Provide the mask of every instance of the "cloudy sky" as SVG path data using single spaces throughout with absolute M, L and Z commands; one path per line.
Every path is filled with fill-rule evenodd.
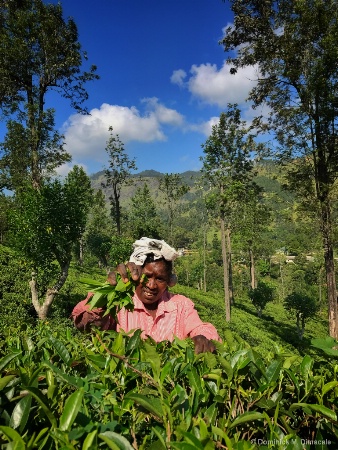
M 76 115 L 65 101 L 58 99 L 55 105 L 57 126 L 65 134 L 68 152 L 72 154 L 73 160 L 70 166 L 76 164 L 83 165 L 89 174 L 102 170 L 109 163 L 105 149 L 110 125 L 120 137 L 129 156 L 136 159 L 138 171 L 152 169 L 165 173 L 178 173 L 188 170 L 199 170 L 201 166 L 200 157 L 203 153 L 201 147 L 211 132 L 211 127 L 229 102 L 243 105 L 245 115 L 249 120 L 251 116 L 249 105 L 244 103 L 256 76 L 252 69 L 240 72 L 235 76 L 229 74 L 229 67 L 225 63 L 226 54 L 219 42 L 223 34 L 223 29 L 233 20 L 228 1 L 214 0 L 62 0 L 65 18 L 72 16 L 78 27 L 80 43 L 87 53 L 89 63 L 97 65 L 100 80 L 88 83 L 89 100 L 86 105 L 90 112 L 88 116 Z M 60 173 L 67 173 L 69 166 L 64 166 Z

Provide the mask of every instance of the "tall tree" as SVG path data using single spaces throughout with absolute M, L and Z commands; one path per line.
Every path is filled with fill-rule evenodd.
M 105 197 L 101 189 L 95 192 L 93 204 L 89 212 L 89 217 L 85 235 L 85 240 L 86 246 L 91 254 L 98 258 L 99 264 L 106 268 L 109 266 L 110 252 L 112 243 L 113 229 L 112 223 L 106 204 Z
M 131 198 L 131 205 L 128 216 L 129 221 L 132 232 L 135 239 L 138 239 L 144 236 L 153 238 L 160 239 L 162 226 L 160 218 L 158 214 L 156 204 L 152 198 L 147 182 L 141 187 L 139 187 L 136 191 L 135 195 Z
M 261 236 L 271 222 L 271 216 L 269 208 L 263 203 L 263 193 L 261 188 L 255 183 L 252 183 L 246 190 L 246 198 L 244 202 L 239 202 L 236 209 L 236 218 L 233 223 L 233 230 L 235 234 L 240 242 L 240 247 L 249 255 L 250 281 L 251 289 L 257 288 L 256 265 L 257 254 L 261 241 Z
M 238 207 L 239 202 L 245 202 L 247 192 L 254 184 L 252 180 L 254 174 L 253 169 L 252 153 L 261 150 L 261 145 L 255 143 L 253 137 L 245 126 L 245 122 L 241 120 L 241 114 L 237 105 L 229 104 L 226 112 L 221 113 L 218 124 L 213 126 L 211 135 L 202 146 L 204 154 L 202 158 L 203 163 L 202 172 L 205 179 L 209 182 L 212 189 L 209 198 L 209 206 L 216 211 L 220 222 L 221 239 L 224 274 L 224 289 L 226 313 L 226 320 L 230 321 L 231 314 L 230 307 L 232 299 L 231 236 L 231 224 Z
M 70 101 L 72 107 L 81 112 L 86 110 L 81 106 L 88 96 L 84 86 L 86 82 L 97 78 L 95 65 L 87 72 L 82 72 L 80 68 L 86 56 L 82 51 L 78 39 L 77 27 L 72 19 L 63 20 L 61 4 L 47 4 L 41 0 L 9 0 L 0 4 L 0 108 L 5 118 L 9 119 L 7 136 L 2 148 L 0 164 L 1 178 L 1 187 L 16 189 L 22 180 L 28 178 L 35 188 L 39 188 L 44 175 L 71 158 L 63 147 L 62 137 L 54 129 L 54 109 L 46 108 L 48 92 L 53 91 Z
M 178 174 L 170 173 L 172 174 L 167 173 L 159 179 L 159 190 L 163 193 L 164 197 L 164 201 L 168 211 L 168 236 L 171 243 L 173 243 L 173 228 L 174 216 L 177 206 L 178 202 L 189 190 L 189 186 L 183 181 L 182 177 Z
M 110 189 L 112 193 L 109 198 L 111 203 L 111 214 L 115 224 L 116 224 L 117 233 L 121 236 L 121 206 L 120 199 L 122 187 L 132 183 L 132 179 L 130 177 L 132 170 L 137 170 L 135 159 L 130 159 L 125 150 L 123 144 L 118 135 L 113 133 L 113 127 L 109 127 L 110 136 L 105 147 L 109 157 L 109 168 L 105 170 L 106 181 L 102 183 L 102 187 Z
M 31 291 L 33 305 L 40 319 L 46 319 L 53 301 L 67 279 L 74 246 L 83 234 L 85 227 L 89 205 L 88 199 L 90 182 L 88 176 L 86 182 L 83 170 L 75 166 L 73 171 L 68 175 L 63 183 L 59 180 L 43 181 L 38 191 L 27 183 L 26 188 L 18 192 L 15 199 L 16 204 L 10 216 L 11 226 L 11 243 L 25 258 L 32 267 L 32 277 L 29 283 Z
M 315 196 L 320 217 L 327 285 L 329 313 L 329 333 L 334 339 L 338 337 L 337 299 L 332 232 L 332 191 L 336 181 L 338 172 L 337 120 L 338 116 L 337 100 L 338 82 L 338 3 L 334 0 L 286 0 L 257 2 L 256 0 L 231 0 L 234 17 L 234 25 L 229 27 L 222 42 L 225 50 L 231 52 L 228 61 L 232 67 L 230 71 L 235 74 L 237 69 L 248 66 L 257 66 L 258 79 L 256 87 L 251 91 L 250 98 L 256 107 L 263 104 L 268 105 L 271 114 L 265 122 L 261 116 L 254 123 L 264 131 L 268 130 L 274 133 L 279 145 L 276 155 L 281 162 L 293 163 L 287 167 L 290 179 L 295 190 L 306 200 Z
M 68 192 L 65 194 L 71 198 L 73 192 L 76 197 L 72 198 L 71 205 L 75 200 L 76 204 L 76 209 L 83 211 L 83 214 L 87 214 L 93 201 L 93 190 L 91 186 L 91 182 L 88 176 L 82 167 L 75 165 L 69 173 L 67 177 L 66 183 L 64 185 L 64 190 Z M 78 262 L 81 264 L 83 263 L 84 239 L 85 228 L 86 227 L 82 226 L 78 241 L 75 246 L 77 255 Z M 87 222 L 88 218 L 87 216 L 83 218 L 85 225 Z

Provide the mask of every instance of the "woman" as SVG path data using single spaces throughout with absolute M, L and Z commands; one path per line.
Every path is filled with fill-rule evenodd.
M 72 313 L 72 317 L 77 328 L 81 330 L 87 330 L 93 325 L 105 329 L 123 330 L 127 332 L 136 329 L 141 329 L 143 339 L 149 336 L 157 342 L 165 340 L 172 341 L 176 335 L 179 339 L 191 338 L 195 343 L 195 353 L 216 350 L 212 340 L 221 341 L 215 328 L 211 323 L 203 323 L 199 317 L 192 301 L 183 295 L 169 293 L 168 288 L 176 284 L 176 277 L 172 272 L 172 262 L 177 256 L 177 252 L 163 241 L 147 238 L 143 238 L 133 243 L 134 251 L 127 266 L 133 279 L 138 282 L 133 299 L 134 305 L 133 311 L 128 311 L 123 308 L 117 313 L 118 324 L 109 315 L 102 317 L 105 311 L 101 308 L 90 310 L 87 304 L 88 300 L 94 294 L 89 293 L 86 299 L 76 305 Z M 118 266 L 117 270 L 125 281 L 128 281 L 126 266 L 123 264 Z M 111 272 L 108 277 L 110 284 L 116 284 L 115 272 Z M 141 283 L 140 278 L 143 273 L 146 277 L 146 281 Z

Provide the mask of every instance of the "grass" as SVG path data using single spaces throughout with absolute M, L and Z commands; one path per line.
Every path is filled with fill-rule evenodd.
M 251 302 L 245 299 L 238 299 L 235 304 L 231 308 L 231 321 L 226 323 L 225 316 L 224 296 L 211 293 L 205 293 L 192 288 L 188 288 L 177 284 L 172 291 L 189 297 L 195 304 L 195 306 L 202 320 L 213 323 L 224 340 L 226 330 L 230 330 L 248 343 L 251 347 L 259 352 L 263 356 L 268 356 L 277 352 L 291 353 L 300 355 L 309 354 L 313 355 L 314 357 L 319 356 L 314 348 L 311 347 L 311 339 L 316 338 L 322 338 L 328 336 L 328 321 L 319 315 L 308 321 L 305 326 L 304 338 L 300 341 L 297 334 L 296 325 L 296 318 L 290 318 L 281 304 L 271 302 L 267 304 L 261 318 L 258 317 L 255 309 Z

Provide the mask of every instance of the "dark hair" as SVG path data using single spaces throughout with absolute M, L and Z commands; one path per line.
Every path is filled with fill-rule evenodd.
M 162 261 L 165 263 L 167 272 L 168 272 L 169 277 L 172 273 L 173 267 L 172 261 L 169 261 L 162 257 L 160 258 L 155 259 L 155 255 L 153 253 L 149 253 L 151 254 L 148 254 L 144 263 L 142 267 L 144 267 L 146 264 L 154 262 L 158 262 Z

